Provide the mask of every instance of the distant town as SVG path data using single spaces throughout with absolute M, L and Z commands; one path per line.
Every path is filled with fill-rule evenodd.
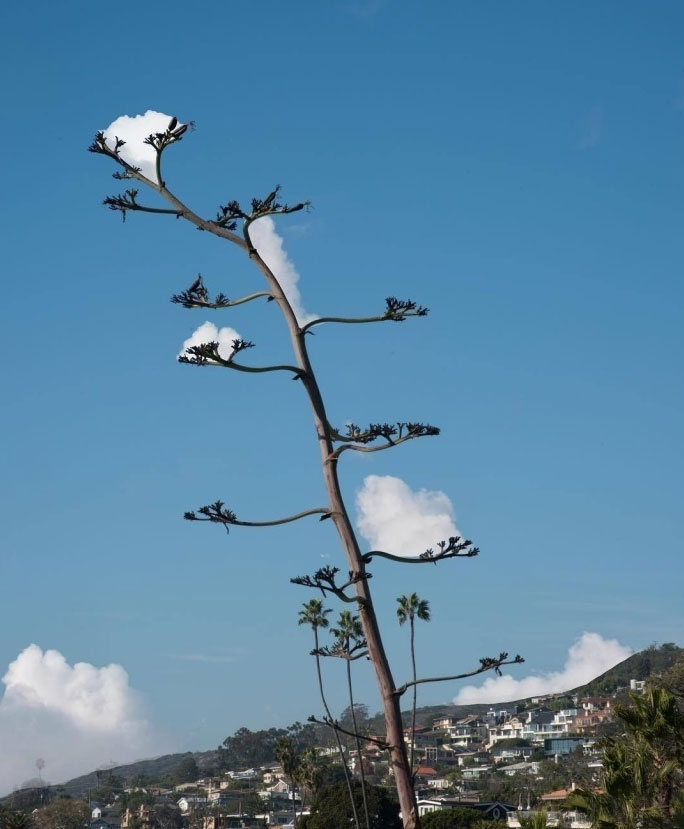
M 255 732 L 241 728 L 215 752 L 170 756 L 125 767 L 102 769 L 59 787 L 35 785 L 12 793 L 1 806 L 30 814 L 37 829 L 54 829 L 55 822 L 40 821 L 43 814 L 68 800 L 72 809 L 81 809 L 73 829 L 90 821 L 90 829 L 223 829 L 240 827 L 304 825 L 321 788 L 343 784 L 345 765 L 352 777 L 393 797 L 392 772 L 380 734 L 374 733 L 375 720 L 368 718 L 366 706 L 356 704 L 354 712 L 347 708 L 338 721 L 343 725 L 354 714 L 362 739 L 347 737 L 338 745 L 329 728 L 317 722 Z M 539 696 L 521 702 L 477 707 L 483 710 L 459 716 L 418 709 L 420 725 L 403 731 L 408 753 L 412 757 L 417 800 L 420 817 L 451 809 L 466 809 L 494 825 L 521 827 L 523 818 L 543 809 L 548 826 L 587 829 L 593 825 L 584 812 L 567 808 L 568 798 L 576 788 L 596 786 L 602 767 L 601 739 L 621 732 L 614 710 L 616 702 L 635 699 L 646 691 L 653 677 L 622 679 L 632 660 L 644 657 L 638 653 L 597 685 L 593 683 L 576 693 Z M 649 664 L 681 658 L 682 650 L 671 644 L 655 650 Z M 284 745 L 298 753 L 298 772 L 281 753 Z M 587 689 L 612 686 L 612 691 L 592 695 Z M 58 826 L 72 829 L 62 813 Z

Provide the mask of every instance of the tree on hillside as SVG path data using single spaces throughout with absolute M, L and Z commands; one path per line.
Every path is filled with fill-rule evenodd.
M 284 773 L 290 784 L 292 795 L 293 825 L 297 827 L 297 821 L 296 800 L 295 800 L 297 785 L 301 775 L 301 757 L 297 752 L 296 748 L 292 740 L 287 737 L 282 737 L 278 739 L 275 750 L 275 755 L 277 760 L 281 765 Z
M 421 820 L 421 826 L 425 829 L 496 829 L 507 824 L 484 818 L 481 812 L 476 809 L 467 807 L 456 807 L 447 809 L 441 809 L 425 815 Z
M 300 829 L 349 829 L 353 819 L 353 813 L 344 782 L 329 786 L 325 786 L 316 794 L 310 808 L 310 815 L 303 817 L 300 823 Z M 399 809 L 395 800 L 381 787 L 368 785 L 366 795 L 370 817 L 369 829 L 401 829 L 402 823 L 399 817 Z M 353 783 L 354 795 L 357 811 L 361 811 L 362 805 L 361 783 L 355 779 Z
M 414 770 L 415 734 L 417 695 L 417 679 L 415 653 L 415 619 L 430 621 L 429 601 L 420 599 L 415 592 L 409 595 L 403 595 L 397 599 L 398 604 L 397 613 L 400 626 L 408 620 L 410 627 L 410 647 L 412 667 L 413 687 L 413 694 L 411 724 L 410 768 Z
M 0 806 L 0 829 L 31 829 L 34 825 L 32 816 L 20 810 Z
M 194 757 L 190 756 L 182 760 L 175 769 L 173 775 L 176 784 L 195 782 L 199 779 L 200 775 L 199 769 L 196 761 Z
M 70 798 L 61 798 L 35 812 L 33 818 L 36 829 L 82 829 L 90 823 L 90 811 L 86 802 Z
M 281 283 L 257 246 L 252 231 L 256 221 L 281 217 L 307 208 L 305 200 L 292 205 L 281 202 L 279 185 L 263 198 L 253 198 L 246 208 L 233 198 L 220 206 L 214 218 L 204 218 L 184 203 L 168 188 L 162 169 L 162 155 L 168 147 L 182 140 L 189 126 L 172 117 L 164 129 L 151 132 L 145 141 L 155 156 L 154 173 L 148 175 L 125 159 L 125 141 L 118 136 L 109 142 L 104 132 L 97 132 L 89 151 L 106 156 L 117 165 L 116 178 L 131 184 L 123 193 L 105 198 L 104 204 L 126 217 L 130 212 L 143 212 L 180 218 L 230 244 L 247 255 L 265 281 L 265 288 L 231 301 L 223 292 L 211 297 L 200 275 L 187 289 L 173 296 L 173 301 L 187 308 L 224 309 L 261 298 L 274 302 L 281 312 L 289 332 L 293 355 L 292 362 L 258 367 L 242 361 L 242 355 L 255 344 L 239 337 L 232 342 L 232 354 L 221 353 L 218 342 L 207 342 L 189 347 L 179 361 L 188 364 L 217 367 L 252 374 L 275 373 L 296 379 L 310 403 L 321 460 L 327 502 L 289 516 L 256 521 L 241 520 L 221 499 L 184 514 L 187 520 L 213 523 L 228 529 L 232 526 L 273 526 L 316 515 L 320 520 L 329 519 L 336 529 L 346 560 L 346 580 L 340 581 L 338 567 L 325 566 L 310 576 L 296 576 L 293 581 L 357 606 L 368 655 L 374 669 L 384 711 L 386 736 L 384 746 L 388 750 L 405 828 L 412 829 L 418 825 L 417 808 L 403 731 L 400 703 L 403 694 L 418 683 L 460 679 L 522 660 L 518 657 L 509 660 L 507 653 L 481 659 L 476 669 L 446 677 L 433 677 L 397 684 L 390 669 L 369 584 L 368 566 L 379 559 L 404 564 L 434 564 L 452 558 L 474 557 L 479 551 L 469 540 L 456 536 L 437 541 L 432 547 L 408 557 L 382 550 L 362 551 L 344 499 L 338 477 L 338 467 L 344 452 L 373 452 L 390 449 L 412 440 L 439 435 L 437 427 L 416 421 L 375 423 L 362 427 L 352 423 L 338 430 L 329 418 L 318 381 L 309 356 L 309 335 L 314 327 L 326 324 L 364 324 L 396 322 L 425 317 L 428 310 L 414 301 L 388 297 L 379 313 L 359 318 L 325 316 L 306 321 L 299 320 Z M 166 207 L 148 205 L 139 200 L 136 182 L 144 185 L 165 199 Z

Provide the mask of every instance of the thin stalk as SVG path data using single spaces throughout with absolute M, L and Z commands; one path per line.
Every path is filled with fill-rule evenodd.
M 300 326 L 293 310 L 277 278 L 255 248 L 249 235 L 249 219 L 245 223 L 243 229 L 244 240 L 237 234 L 203 219 L 192 211 L 162 184 L 156 184 L 124 162 L 125 167 L 131 178 L 136 178 L 154 189 L 177 209 L 182 217 L 198 227 L 235 244 L 246 251 L 267 282 L 270 292 L 279 306 L 286 322 L 297 364 L 302 371 L 301 380 L 310 400 L 314 423 L 321 454 L 323 477 L 329 499 L 332 516 L 346 557 L 349 570 L 360 573 L 362 577 L 354 586 L 359 602 L 359 613 L 382 700 L 390 753 L 404 829 L 415 829 L 420 824 L 404 738 L 398 694 L 380 632 L 368 581 L 365 575 L 365 564 L 341 491 L 335 462 L 328 462 L 334 450 L 329 421 L 321 393 L 308 354 L 306 343 L 306 333 Z
M 415 781 L 414 761 L 415 739 L 415 726 L 416 716 L 417 694 L 417 684 L 414 683 L 417 679 L 414 642 L 415 636 L 415 625 L 413 615 L 410 618 L 410 641 L 412 665 L 413 677 L 414 682 L 413 689 L 413 699 L 411 729 L 411 741 L 410 762 L 412 781 Z
M 364 812 L 367 829 L 371 829 L 370 817 L 369 816 L 365 777 L 365 772 L 363 766 L 363 761 L 354 706 L 351 675 L 351 660 L 345 660 L 346 666 L 347 680 L 351 714 L 359 764 Z M 349 640 L 347 640 L 347 651 L 349 648 Z
M 360 829 L 359 821 L 352 784 L 341 741 L 337 730 L 333 729 L 341 759 L 353 814 L 354 823 L 357 829 Z M 333 719 L 324 693 L 320 661 L 320 657 L 318 652 L 319 646 L 317 627 L 314 626 L 315 648 L 315 655 L 319 689 L 323 706 L 327 716 L 332 721 Z

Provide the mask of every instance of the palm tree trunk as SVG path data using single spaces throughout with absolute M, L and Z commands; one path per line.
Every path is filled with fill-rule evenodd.
M 414 684 L 413 687 L 413 701 L 412 710 L 411 733 L 410 765 L 411 773 L 411 782 L 415 787 L 414 755 L 415 747 L 415 726 L 416 716 L 417 694 L 417 684 L 415 684 L 417 678 L 415 657 L 414 636 L 415 630 L 413 616 L 410 619 L 410 641 L 413 677 Z
M 365 775 L 356 719 L 354 705 L 351 676 L 351 659 L 346 660 L 347 679 L 351 713 L 357 751 L 359 762 L 362 794 L 364 813 L 367 829 L 371 829 L 371 825 L 368 808 L 366 788 Z M 349 650 L 349 640 L 347 640 L 347 650 Z
M 344 772 L 352 809 L 354 822 L 356 829 L 360 829 L 358 813 L 356 806 L 353 788 L 351 779 L 340 737 L 337 729 L 333 729 Z M 332 716 L 324 694 L 320 658 L 318 651 L 319 645 L 317 629 L 314 626 L 314 630 L 316 657 L 316 664 L 320 695 L 324 709 L 329 720 L 333 722 Z

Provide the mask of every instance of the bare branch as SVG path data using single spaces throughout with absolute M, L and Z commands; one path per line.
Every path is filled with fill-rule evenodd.
M 333 441 L 345 444 L 332 451 L 328 457 L 327 461 L 336 461 L 343 452 L 349 449 L 362 452 L 374 452 L 383 450 L 420 437 L 429 436 L 436 436 L 440 434 L 440 429 L 431 425 L 417 422 L 398 422 L 394 423 L 380 423 L 370 424 L 366 429 L 362 429 L 357 424 L 351 423 L 346 426 L 346 434 L 341 433 L 333 427 L 329 427 L 330 436 Z M 365 445 L 378 439 L 382 439 L 386 441 L 382 446 L 369 447 Z
M 252 367 L 236 363 L 233 358 L 239 351 L 254 347 L 254 343 L 240 339 L 235 339 L 232 343 L 234 351 L 227 359 L 218 354 L 219 343 L 214 341 L 193 346 L 186 349 L 186 354 L 178 357 L 178 362 L 203 366 L 219 366 L 249 373 L 259 373 L 277 371 L 288 371 L 296 375 L 294 379 L 298 379 L 304 374 L 303 370 L 295 366 L 285 364 L 261 367 Z
M 404 694 L 408 688 L 420 684 L 434 682 L 439 682 L 464 679 L 492 670 L 493 670 L 501 677 L 501 666 L 512 664 L 519 664 L 525 661 L 520 655 L 516 655 L 513 659 L 508 660 L 508 653 L 502 652 L 498 658 L 485 657 L 480 659 L 480 667 L 470 672 L 450 676 L 423 678 L 405 683 L 394 691 L 395 696 L 400 696 Z
M 440 552 L 435 552 L 433 548 L 429 548 L 418 556 L 405 557 L 377 550 L 368 552 L 362 556 L 363 563 L 368 563 L 375 557 L 381 557 L 401 563 L 436 563 L 441 560 L 458 557 L 473 557 L 479 555 L 480 549 L 472 545 L 472 541 L 459 536 L 455 536 L 437 543 Z
M 346 735 L 370 742 L 374 743 L 384 750 L 388 750 L 393 747 L 386 741 L 368 735 L 358 734 L 341 727 L 338 722 L 326 717 L 321 720 L 312 715 L 308 717 L 308 721 L 317 724 L 326 726 Z
M 231 300 L 222 293 L 217 294 L 212 302 L 210 298 L 207 290 L 203 282 L 201 274 L 198 274 L 197 278 L 188 289 L 178 294 L 174 294 L 171 298 L 171 302 L 181 305 L 186 308 L 201 308 L 216 309 L 236 306 L 260 297 L 271 297 L 270 291 L 258 291 L 236 300 Z
M 333 317 L 320 317 L 313 320 L 303 326 L 302 331 L 306 332 L 316 325 L 329 322 L 351 324 L 357 324 L 388 321 L 393 321 L 400 322 L 412 316 L 426 316 L 429 309 L 418 305 L 414 302 L 410 300 L 399 300 L 394 297 L 388 297 L 386 300 L 386 307 L 385 312 L 381 315 L 369 317 L 355 318 Z
M 138 189 L 128 189 L 122 194 L 107 197 L 103 200 L 103 204 L 108 206 L 110 210 L 121 212 L 123 221 L 125 221 L 127 211 L 137 211 L 151 213 L 175 215 L 177 218 L 180 214 L 180 211 L 171 209 L 151 207 L 139 204 L 136 199 L 138 193 Z
M 238 520 L 234 512 L 225 507 L 225 503 L 219 500 L 211 504 L 203 506 L 196 511 L 189 511 L 184 513 L 184 519 L 191 521 L 202 521 L 223 524 L 228 532 L 230 526 L 239 526 L 256 527 L 273 526 L 292 522 L 307 516 L 317 514 L 322 516 L 320 520 L 324 520 L 331 517 L 332 513 L 329 508 L 313 508 L 284 518 L 265 521 L 244 521 Z

